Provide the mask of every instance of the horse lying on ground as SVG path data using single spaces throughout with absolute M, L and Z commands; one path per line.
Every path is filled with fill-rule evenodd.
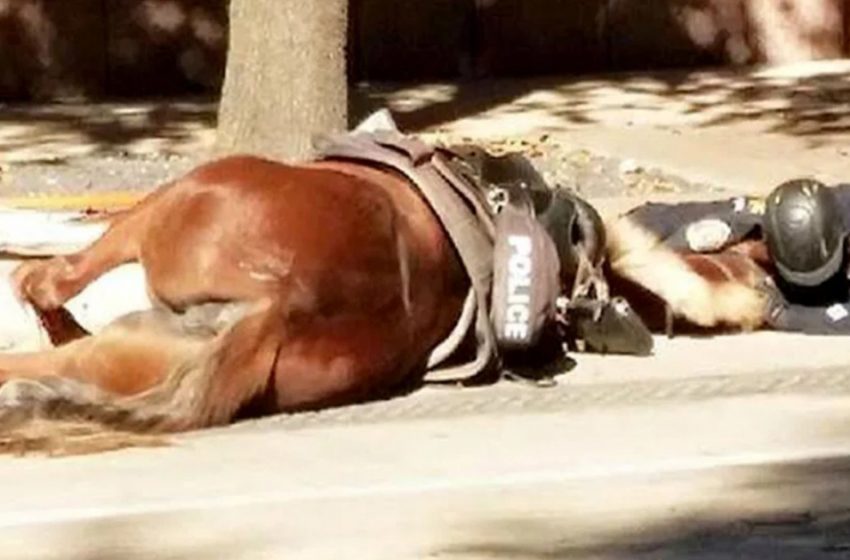
M 81 420 L 101 426 L 132 431 L 179 431 L 223 424 L 241 416 L 316 409 L 390 396 L 418 383 L 432 364 L 463 354 L 461 323 L 476 337 L 486 330 L 475 320 L 486 316 L 471 296 L 477 276 L 469 271 L 471 258 L 452 238 L 412 179 L 393 168 L 338 156 L 300 165 L 288 165 L 254 157 L 236 156 L 213 161 L 156 190 L 131 209 L 109 216 L 109 229 L 88 248 L 72 255 L 25 262 L 12 275 L 18 296 L 36 310 L 58 346 L 36 353 L 0 355 L 0 428 L 16 427 L 34 418 Z M 124 316 L 94 336 L 77 327 L 62 305 L 106 271 L 133 260 L 142 264 L 155 309 Z M 414 162 L 434 157 L 418 144 L 400 144 Z M 459 218 L 454 226 L 469 234 L 469 222 Z M 573 279 L 564 272 L 560 281 L 567 286 Z M 465 208 L 481 203 L 469 196 Z
M 5 400 L 76 409 L 73 414 L 117 427 L 174 431 L 225 423 L 244 410 L 260 413 L 310 409 L 374 398 L 398 389 L 423 363 L 431 349 L 446 336 L 458 320 L 469 285 L 460 261 L 432 211 L 403 177 L 386 170 L 338 161 L 294 167 L 253 157 L 231 157 L 210 163 L 159 189 L 131 209 L 112 217 L 108 231 L 88 249 L 74 255 L 24 263 L 12 278 L 20 297 L 48 316 L 104 272 L 135 259 L 144 266 L 151 297 L 161 304 L 156 309 L 122 318 L 96 336 L 86 336 L 42 353 L 0 355 L 0 375 Z

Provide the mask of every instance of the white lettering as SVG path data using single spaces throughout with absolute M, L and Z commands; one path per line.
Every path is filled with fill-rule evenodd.
M 528 337 L 528 324 L 508 323 L 505 327 L 505 337 L 510 339 L 517 340 L 522 340 Z
M 530 298 L 531 275 L 533 271 L 531 256 L 532 252 L 532 243 L 530 237 L 513 235 L 508 237 L 508 244 L 513 249 L 508 264 L 508 289 L 506 317 L 507 322 L 505 326 L 504 337 L 515 340 L 523 340 L 529 337 L 529 323 L 531 314 L 529 306 Z
M 528 277 L 531 271 L 531 263 L 530 258 L 526 255 L 513 255 L 509 261 L 509 268 L 510 276 L 519 280 L 528 280 Z
M 520 236 L 512 235 L 508 237 L 508 243 L 515 249 L 517 253 L 524 255 L 530 255 L 531 251 L 531 239 L 527 236 Z
M 511 305 L 508 309 L 506 315 L 508 321 L 514 323 L 528 323 L 530 312 L 527 305 Z
M 528 305 L 530 302 L 530 295 L 527 293 L 521 293 L 517 292 L 515 293 L 511 292 L 513 293 L 509 293 L 508 300 L 509 305 L 521 304 Z

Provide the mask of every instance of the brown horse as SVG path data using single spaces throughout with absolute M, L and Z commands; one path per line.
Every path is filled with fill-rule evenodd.
M 0 355 L 0 421 L 52 417 L 83 419 L 128 430 L 178 431 L 226 423 L 242 413 L 260 414 L 313 409 L 387 396 L 420 377 L 429 353 L 457 324 L 470 283 L 456 252 L 433 211 L 403 175 L 385 169 L 343 161 L 323 162 L 294 166 L 241 155 L 213 161 L 158 189 L 131 209 L 110 217 L 110 228 L 92 246 L 76 254 L 26 262 L 14 273 L 13 282 L 19 296 L 49 321 L 63 317 L 63 305 L 97 277 L 125 262 L 141 262 L 156 309 L 123 317 L 96 335 L 85 336 L 40 353 Z

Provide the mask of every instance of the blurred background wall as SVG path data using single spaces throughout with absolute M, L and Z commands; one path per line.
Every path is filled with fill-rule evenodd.
M 519 76 L 783 62 L 843 57 L 850 54 L 850 0 L 351 0 L 349 39 L 349 68 L 352 81 L 387 81 Z M 216 94 L 223 78 L 227 41 L 227 0 L 0 0 L 0 101 L 68 100 L 186 94 Z

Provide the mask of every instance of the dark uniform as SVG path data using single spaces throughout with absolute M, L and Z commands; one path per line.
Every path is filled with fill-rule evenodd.
M 721 201 L 669 204 L 649 203 L 631 210 L 627 216 L 655 235 L 661 242 L 673 249 L 686 251 L 705 252 L 718 251 L 744 240 L 761 237 L 764 212 L 764 199 L 749 197 L 738 197 Z M 788 283 L 778 274 L 773 277 L 777 288 L 773 294 L 768 323 L 777 330 L 815 334 L 850 334 L 850 283 L 847 272 L 846 256 L 843 271 L 815 287 L 802 287 Z M 850 232 L 850 183 L 831 187 L 842 218 L 844 231 Z

